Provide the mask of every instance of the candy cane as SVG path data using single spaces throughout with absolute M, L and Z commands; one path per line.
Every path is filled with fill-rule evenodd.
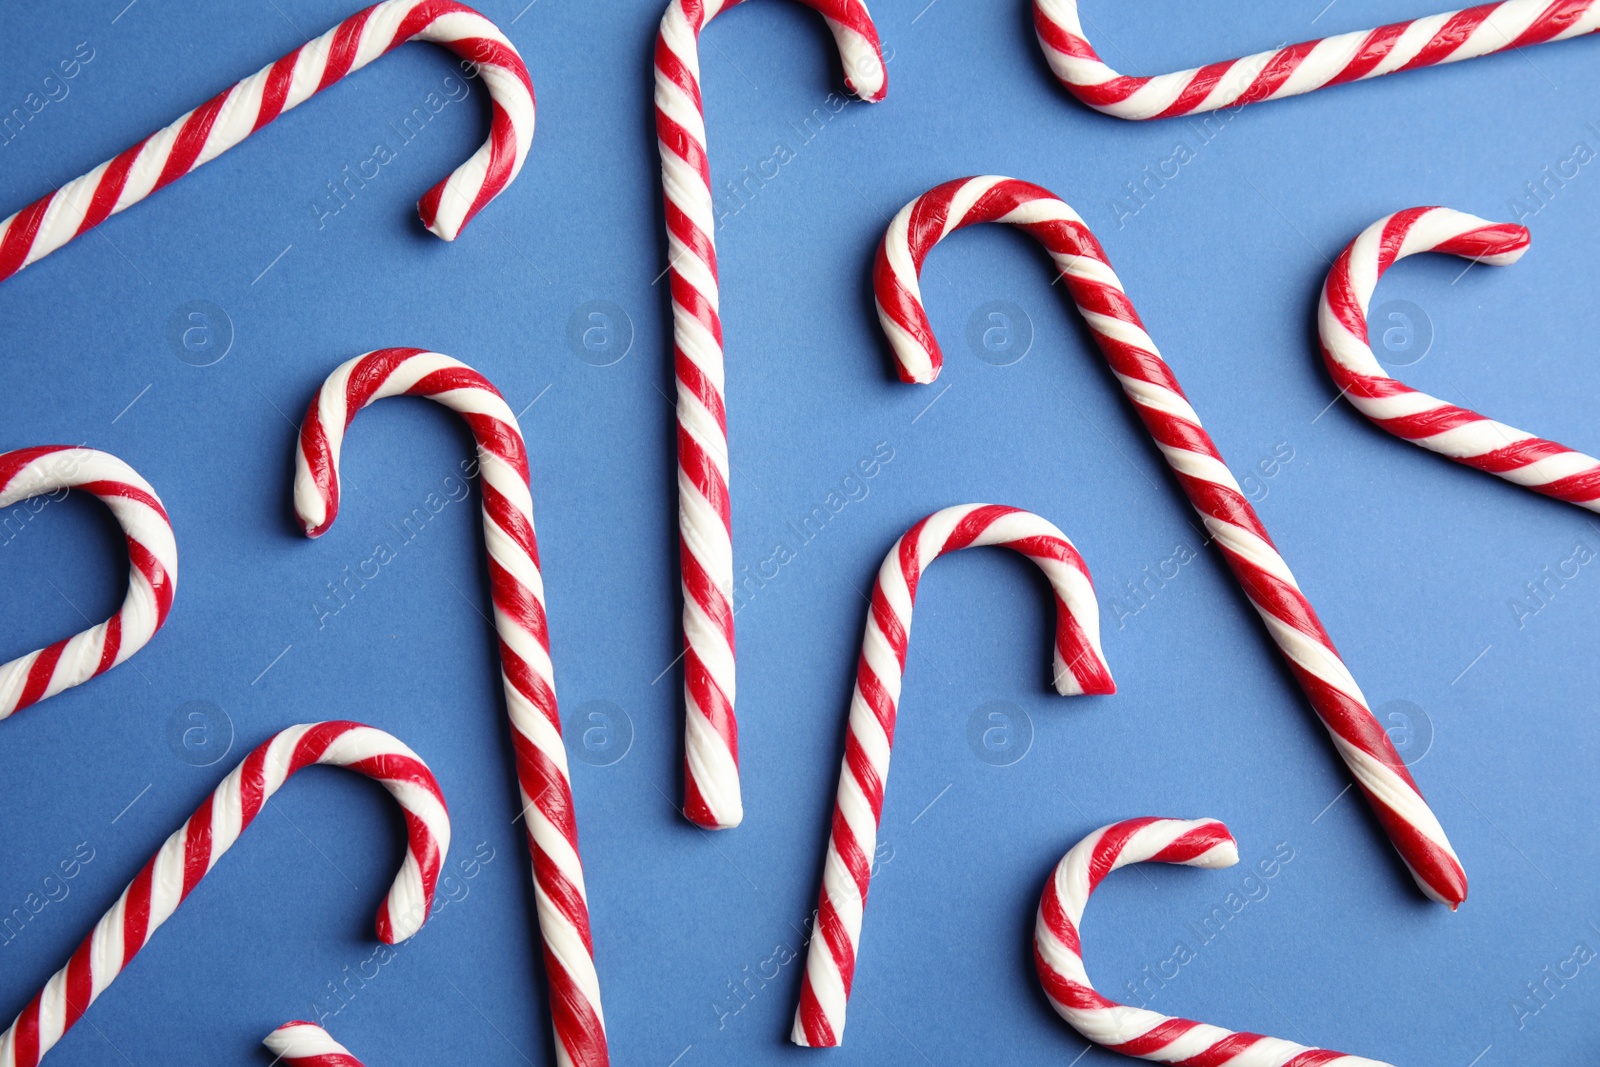
M 354 722 L 325 722 L 287 728 L 256 749 L 218 787 L 212 796 L 155 854 L 59 972 L 55 974 L 0 1039 L 0 1067 L 33 1067 L 65 1035 L 197 886 L 291 776 L 313 763 L 343 767 L 379 782 L 406 812 L 407 855 L 376 917 L 377 937 L 392 945 L 415 934 L 427 919 L 451 836 L 445 800 L 429 767 L 409 748 L 387 733 Z
M 1374 288 L 1384 272 L 1403 257 L 1426 252 L 1446 253 L 1497 266 L 1516 262 L 1529 247 L 1530 232 L 1519 224 L 1495 223 L 1440 206 L 1399 211 L 1372 224 L 1341 253 L 1328 277 L 1319 303 L 1318 322 L 1324 361 L 1338 388 L 1363 415 L 1391 434 L 1461 463 L 1545 495 L 1600 513 L 1600 460 L 1490 419 L 1414 389 L 1390 377 L 1379 364 L 1369 344 L 1367 314 Z
M 365 1067 L 365 1065 L 321 1027 L 311 1022 L 297 1020 L 282 1025 L 264 1038 L 262 1044 L 275 1056 L 275 1062 L 283 1067 Z
M 476 438 L 482 488 L 482 512 L 504 686 L 533 873 L 559 1063 L 595 1067 L 609 1062 L 570 781 L 554 686 L 544 594 L 534 526 L 526 449 L 517 420 L 495 387 L 478 372 L 451 357 L 418 349 L 394 348 L 371 352 L 343 364 L 328 377 L 304 419 L 296 459 L 295 508 L 310 538 L 324 534 L 338 514 L 341 492 L 339 465 L 344 433 L 358 410 L 381 398 L 406 395 L 427 397 L 464 417 Z
M 170 519 L 152 487 L 121 459 L 93 449 L 46 445 L 0 454 L 0 513 L 32 498 L 79 489 L 96 496 L 110 509 L 122 529 L 130 557 L 128 592 L 118 613 L 105 622 L 55 644 L 0 665 L 0 719 L 97 676 L 127 660 L 147 643 L 168 619 L 177 583 L 177 552 Z
M 1096 237 L 1070 207 L 1039 186 L 991 175 L 946 183 L 910 203 L 893 219 L 877 255 L 874 280 L 879 316 L 905 382 L 934 381 L 943 359 L 922 302 L 917 275 L 933 246 L 950 232 L 979 222 L 1001 222 L 1020 227 L 1044 245 L 1123 389 L 1246 595 L 1255 607 L 1372 808 L 1425 894 L 1454 908 L 1466 898 L 1466 877 L 1443 831 L 1312 608 L 1142 324 Z
M 731 828 L 742 820 L 735 696 L 733 568 L 723 350 L 714 234 L 715 220 L 699 78 L 698 35 L 713 17 L 741 0 L 672 0 L 661 22 L 655 54 L 655 110 L 664 194 L 673 313 L 677 395 L 680 568 L 683 607 L 685 699 L 685 816 L 705 828 Z M 861 0 L 800 0 L 824 16 L 841 54 L 847 88 L 866 102 L 880 101 L 886 92 L 886 72 L 876 29 Z
M 464 163 L 424 195 L 417 206 L 426 229 L 448 241 L 511 183 L 523 165 L 534 129 L 535 102 L 529 73 L 514 46 L 494 24 L 470 7 L 447 0 L 386 0 L 358 13 L 84 175 L 57 189 L 0 223 L 0 282 L 86 231 L 221 154 L 291 108 L 409 40 L 438 43 L 471 63 L 484 80 L 493 104 L 490 138 Z
M 1034 958 L 1039 979 L 1054 1010 L 1088 1040 L 1113 1052 L 1162 1063 L 1204 1064 L 1208 1067 L 1390 1067 L 1376 1061 L 1246 1032 L 1238 1032 L 1120 1004 L 1103 996 L 1091 986 L 1081 956 L 1080 925 L 1088 898 L 1110 872 L 1130 864 L 1152 861 L 1215 869 L 1230 867 L 1238 862 L 1237 845 L 1221 821 L 1138 818 L 1103 827 L 1082 840 L 1059 862 L 1041 897 L 1034 934 Z
M 1195 114 L 1302 94 L 1321 88 L 1405 70 L 1449 63 L 1541 43 L 1566 39 L 1600 31 L 1600 0 L 1507 0 L 1306 42 L 1183 71 L 1146 77 L 1121 74 L 1105 64 L 1083 33 L 1076 0 L 1034 0 L 1034 22 L 1039 43 L 1056 78 L 1071 94 L 1094 109 L 1122 119 L 1139 120 Z
M 853 981 L 907 654 L 912 610 L 923 570 L 944 553 L 975 546 L 1000 546 L 1019 552 L 1040 568 L 1053 587 L 1056 605 L 1053 682 L 1061 695 L 1110 694 L 1116 689 L 1100 647 L 1098 606 L 1088 568 L 1069 539 L 1057 527 L 1035 514 L 997 505 L 971 504 L 943 509 L 921 520 L 896 542 L 880 568 L 873 594 L 848 721 L 848 731 L 817 913 L 791 1039 L 798 1045 L 826 1047 L 841 1045 L 847 1005 Z

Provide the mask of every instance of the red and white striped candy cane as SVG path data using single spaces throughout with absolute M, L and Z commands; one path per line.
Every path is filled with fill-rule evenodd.
M 883 562 L 875 585 L 849 715 L 846 743 L 819 901 L 791 1039 L 802 1046 L 829 1047 L 841 1045 L 849 995 L 852 986 L 906 662 L 913 605 L 924 568 L 941 555 L 968 547 L 995 546 L 1015 550 L 1037 565 L 1052 585 L 1057 606 L 1052 679 L 1061 695 L 1102 695 L 1116 690 L 1100 647 L 1098 606 L 1088 568 L 1069 539 L 1056 526 L 1035 514 L 1000 505 L 970 504 L 943 509 L 921 520 L 896 542 Z
M 128 591 L 117 615 L 72 637 L 0 665 L 0 719 L 112 669 L 144 647 L 165 622 L 170 611 L 177 583 L 177 551 L 170 520 L 157 494 L 143 478 L 120 459 L 94 449 L 44 445 L 0 454 L 0 514 L 29 499 L 79 489 L 96 496 L 110 509 L 122 529 L 130 558 Z
M 332 1037 L 326 1030 L 314 1023 L 298 1020 L 283 1024 L 262 1040 L 263 1044 L 275 1057 L 275 1063 L 288 1067 L 366 1067 L 363 1063 Z
M 534 881 L 559 1064 L 600 1067 L 609 1061 L 567 758 L 561 733 L 550 652 L 546 609 L 533 517 L 526 446 L 516 418 L 492 383 L 472 368 L 448 356 L 409 347 L 373 351 L 343 364 L 326 379 L 303 422 L 296 459 L 295 508 L 310 538 L 322 535 L 337 517 L 341 497 L 339 465 L 344 433 L 357 411 L 384 397 L 417 396 L 433 400 L 462 415 L 475 436 L 481 475 L 482 513 L 503 679 Z
M 1411 69 L 1449 63 L 1522 47 L 1589 34 L 1600 30 L 1600 0 L 1508 0 L 1309 41 L 1184 71 L 1152 76 L 1123 75 L 1106 64 L 1087 40 L 1079 18 L 1077 0 L 1034 0 L 1034 19 L 1037 38 L 1058 81 L 1079 100 L 1101 112 L 1123 119 L 1139 120 L 1195 114 L 1302 94 L 1325 87 Z
M 296 726 L 282 731 L 256 749 L 219 786 L 210 799 L 164 843 L 59 972 L 55 974 L 0 1039 L 0 1067 L 33 1067 L 76 1023 L 237 840 L 289 778 L 305 767 L 318 764 L 343 767 L 378 781 L 404 810 L 408 840 L 405 860 L 377 914 L 376 935 L 388 945 L 411 937 L 426 922 L 450 839 L 450 823 L 444 798 L 430 769 L 411 749 L 385 732 L 353 722 L 336 721 Z
M 1044 245 L 1124 391 L 1243 590 L 1257 610 L 1363 793 L 1425 894 L 1454 908 L 1466 898 L 1466 877 L 1442 829 L 1290 571 L 1148 334 L 1095 236 L 1072 209 L 1044 188 L 1012 179 L 991 176 L 949 181 L 910 203 L 894 218 L 878 251 L 873 279 L 880 321 L 895 354 L 902 380 L 929 383 L 938 375 L 943 358 L 921 300 L 918 274 L 935 243 L 959 228 L 985 221 L 1019 226 Z
M 1373 223 L 1340 254 L 1326 281 L 1317 312 L 1323 359 L 1338 388 L 1364 416 L 1389 433 L 1456 461 L 1540 493 L 1600 513 L 1600 460 L 1493 420 L 1414 389 L 1388 376 L 1369 345 L 1367 315 L 1374 288 L 1385 271 L 1402 258 L 1425 252 L 1448 253 L 1491 265 L 1507 265 L 1518 260 L 1530 245 L 1528 229 L 1512 223 L 1495 223 L 1445 207 L 1420 207 L 1397 212 Z
M 1203 1064 L 1209 1067 L 1390 1067 L 1384 1063 L 1247 1032 L 1238 1032 L 1120 1004 L 1094 990 L 1083 965 L 1079 925 L 1089 897 L 1109 873 L 1126 865 L 1143 862 L 1161 862 L 1213 869 L 1230 867 L 1238 862 L 1237 845 L 1221 821 L 1137 818 L 1102 827 L 1081 841 L 1061 860 L 1043 891 L 1036 920 L 1034 958 L 1040 982 L 1055 1011 L 1086 1039 L 1113 1052 L 1162 1063 Z
M 672 0 L 662 20 L 655 52 L 655 110 L 664 195 L 672 300 L 677 397 L 680 564 L 683 611 L 686 724 L 684 815 L 707 829 L 732 828 L 742 820 L 735 699 L 734 578 L 723 355 L 715 242 L 715 218 L 699 76 L 698 36 L 710 19 L 741 0 Z M 886 73 L 876 28 L 861 0 L 800 0 L 824 16 L 842 57 L 846 87 L 866 102 L 880 101 L 886 92 Z
M 491 97 L 493 112 L 489 139 L 464 163 L 424 195 L 417 206 L 427 229 L 448 242 L 515 178 L 524 162 L 534 130 L 535 102 L 529 73 L 514 46 L 494 24 L 470 7 L 448 0 L 385 0 L 362 11 L 168 125 L 87 174 L 64 185 L 0 223 L 0 281 L 7 278 L 107 219 L 235 146 L 279 115 L 409 40 L 438 43 L 475 65 Z

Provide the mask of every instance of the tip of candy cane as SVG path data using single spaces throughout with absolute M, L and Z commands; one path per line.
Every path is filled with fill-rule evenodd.
M 426 230 L 443 240 L 449 242 L 454 241 L 459 235 L 460 227 L 449 227 L 442 223 L 436 218 L 430 221 L 426 214 L 419 211 L 419 216 L 422 220 Z
M 441 206 L 448 191 L 449 178 L 429 190 L 417 204 L 419 218 L 427 230 L 444 241 L 455 241 L 467 221 L 471 218 L 471 211 L 460 217 L 455 210 L 441 212 Z
M 863 92 L 851 79 L 846 79 L 846 88 L 864 102 L 871 103 L 878 103 L 883 101 L 887 95 L 888 88 L 886 79 L 874 90 Z
M 379 911 L 376 922 L 376 934 L 381 943 L 388 945 L 395 945 L 409 938 L 420 930 L 421 922 L 415 919 L 407 918 L 401 927 L 397 927 L 386 901 Z
M 927 385 L 936 382 L 942 366 L 939 362 L 919 362 L 915 364 L 909 364 L 905 361 L 897 358 L 896 363 L 897 375 L 902 383 L 907 384 Z
M 1402 857 L 1419 888 L 1430 899 L 1447 907 L 1453 912 L 1468 898 L 1468 885 L 1465 873 L 1452 853 L 1431 856 L 1426 869 L 1420 872 L 1415 864 L 1416 857 Z
M 686 765 L 684 805 L 681 812 L 689 821 L 704 830 L 723 830 L 736 828 L 743 822 L 743 807 L 737 777 L 731 779 L 731 789 L 722 789 L 715 805 L 709 801 L 700 787 L 700 782 Z

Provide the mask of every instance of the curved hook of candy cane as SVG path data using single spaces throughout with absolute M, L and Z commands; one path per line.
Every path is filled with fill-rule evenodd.
M 1039 979 L 1054 1010 L 1086 1039 L 1113 1052 L 1163 1063 L 1203 1063 L 1217 1067 L 1391 1067 L 1385 1063 L 1246 1032 L 1238 1032 L 1120 1004 L 1101 995 L 1090 983 L 1081 956 L 1080 924 L 1088 898 L 1110 872 L 1134 863 L 1159 862 L 1212 869 L 1229 868 L 1238 862 L 1237 844 L 1222 821 L 1138 818 L 1103 827 L 1082 840 L 1059 862 L 1041 897 L 1034 935 L 1034 958 Z
M 60 971 L 55 974 L 0 1039 L 0 1067 L 32 1067 L 70 1030 L 262 811 L 267 801 L 297 772 L 311 765 L 339 766 L 373 779 L 386 789 L 405 812 L 407 855 L 377 914 L 376 935 L 388 945 L 410 937 L 426 922 L 450 839 L 449 813 L 437 782 L 426 764 L 406 745 L 385 732 L 355 722 L 335 721 L 290 727 L 255 749 L 154 855 Z
M 875 258 L 874 285 L 879 316 L 903 381 L 925 383 L 936 379 L 943 360 L 922 300 L 917 276 L 933 245 L 955 230 L 978 223 L 997 222 L 1018 226 L 1043 244 L 1119 383 L 1240 586 L 1251 601 L 1391 841 L 1426 895 L 1455 909 L 1467 896 L 1466 877 L 1449 841 L 1307 599 L 1144 326 L 1096 238 L 1073 209 L 1042 187 L 1008 178 L 987 176 L 947 182 L 911 202 L 894 217 Z
M 282 1025 L 265 1037 L 262 1043 L 282 1067 L 366 1067 L 363 1063 L 319 1025 L 308 1021 L 296 1020 Z
M 735 701 L 734 573 L 722 338 L 715 243 L 716 224 L 699 76 L 698 35 L 711 18 L 740 0 L 672 0 L 662 19 L 655 54 L 655 108 L 666 217 L 677 392 L 680 577 L 683 606 L 685 729 L 685 816 L 705 829 L 727 829 L 742 822 Z M 887 89 L 887 77 L 876 28 L 861 0 L 800 0 L 824 16 L 838 46 L 848 88 L 866 102 L 881 101 Z
M 1372 224 L 1339 255 L 1326 281 L 1317 310 L 1323 360 L 1340 391 L 1364 416 L 1389 433 L 1458 462 L 1551 497 L 1600 513 L 1600 460 L 1420 392 L 1389 376 L 1381 367 L 1369 344 L 1367 313 L 1376 284 L 1388 267 L 1408 256 L 1428 252 L 1445 253 L 1496 266 L 1517 262 L 1529 246 L 1530 234 L 1522 225 L 1492 222 L 1447 208 L 1420 206 L 1392 214 Z
M 1057 80 L 1080 101 L 1097 110 L 1121 119 L 1142 120 L 1202 113 L 1306 93 L 1324 87 L 1416 68 L 1455 62 L 1507 50 L 1589 34 L 1600 30 L 1600 0 L 1508 0 L 1305 42 L 1182 71 L 1152 76 L 1125 76 L 1107 65 L 1086 38 L 1078 13 L 1078 0 L 1034 0 L 1034 22 L 1038 41 Z
M 458 54 L 484 82 L 493 105 L 490 137 L 470 158 L 420 198 L 417 209 L 426 229 L 445 240 L 452 241 L 472 218 L 511 183 L 523 165 L 534 130 L 536 104 L 529 74 L 517 50 L 495 25 L 472 8 L 447 0 L 386 0 L 363 10 L 106 162 L 0 222 L 0 282 L 69 241 L 240 143 L 279 115 L 407 41 L 430 41 Z
M 820 895 L 791 1040 L 801 1046 L 840 1046 L 855 969 L 908 649 L 912 609 L 923 571 L 936 557 L 964 548 L 995 545 L 1017 551 L 1039 567 L 1053 588 L 1056 607 L 1053 684 L 1063 696 L 1112 694 L 1116 688 L 1101 650 L 1098 605 L 1087 566 L 1067 536 L 1048 521 L 1032 513 L 998 505 L 970 504 L 946 508 L 921 520 L 897 541 L 883 562 L 875 584 L 848 719 L 848 729 Z
M 326 379 L 303 421 L 296 459 L 294 506 L 310 538 L 324 534 L 338 514 L 341 495 L 339 465 L 344 433 L 357 411 L 384 397 L 417 396 L 436 401 L 464 417 L 476 440 L 493 609 L 534 881 L 559 1062 L 599 1067 L 609 1061 L 573 799 L 554 684 L 545 601 L 534 525 L 527 450 L 516 418 L 494 385 L 472 368 L 448 356 L 413 348 L 390 348 L 367 353 L 340 366 Z
M 120 459 L 93 449 L 48 445 L 0 454 L 0 512 L 31 499 L 80 489 L 97 497 L 110 509 L 123 532 L 130 559 L 128 592 L 118 613 L 105 622 L 48 647 L 0 664 L 0 719 L 73 686 L 87 681 L 122 663 L 143 647 L 166 622 L 177 586 L 177 550 L 170 520 L 159 497 L 144 479 Z

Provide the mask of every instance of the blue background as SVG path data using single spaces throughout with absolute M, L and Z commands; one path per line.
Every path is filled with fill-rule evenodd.
M 182 580 L 169 626 L 127 666 L 0 725 L 0 911 L 20 907 L 82 842 L 95 856 L 0 952 L 0 1013 L 19 1011 L 157 846 L 252 746 L 291 723 L 349 716 L 395 732 L 431 761 L 451 802 L 459 858 L 493 850 L 416 940 L 341 1004 L 327 990 L 371 957 L 370 915 L 400 856 L 399 822 L 381 791 L 349 775 L 314 771 L 291 785 L 53 1056 L 57 1063 L 267 1062 L 252 1042 L 285 1019 L 336 1009 L 328 1028 L 370 1063 L 549 1063 L 550 1042 L 491 631 L 475 497 L 449 506 L 340 612 L 320 619 L 315 603 L 403 517 L 458 473 L 470 439 L 450 414 L 425 403 L 386 403 L 360 417 L 348 442 L 346 513 L 321 542 L 298 535 L 289 501 L 295 423 L 330 369 L 371 347 L 418 344 L 456 355 L 491 376 L 524 417 L 611 1047 L 619 1064 L 1073 1062 L 1085 1046 L 1040 996 L 1028 950 L 1038 891 L 1056 859 L 1094 826 L 1141 814 L 1223 817 L 1252 866 L 1283 845 L 1294 856 L 1210 945 L 1188 928 L 1242 885 L 1246 873 L 1141 868 L 1110 880 L 1085 923 L 1090 974 L 1112 996 L 1186 941 L 1199 950 L 1152 1007 L 1405 1064 L 1592 1063 L 1600 971 L 1587 965 L 1534 1013 L 1526 986 L 1600 938 L 1595 839 L 1600 562 L 1587 565 L 1521 625 L 1511 601 L 1600 534 L 1588 515 L 1393 441 L 1334 399 L 1315 347 L 1313 307 L 1331 255 L 1385 212 L 1435 202 L 1499 219 L 1580 141 L 1600 149 L 1600 75 L 1593 41 L 1568 42 L 1243 109 L 1204 146 L 1187 122 L 1121 123 L 1079 106 L 1049 78 L 1022 1 L 878 0 L 872 8 L 893 58 L 885 104 L 851 103 L 807 141 L 797 128 L 839 85 L 822 20 L 794 4 L 752 3 L 719 18 L 704 38 L 704 87 L 721 226 L 737 560 L 753 565 L 882 441 L 894 459 L 738 614 L 746 823 L 711 837 L 677 816 L 681 725 L 669 332 L 649 59 L 661 2 L 483 1 L 525 56 L 539 93 L 539 130 L 522 177 L 451 246 L 421 231 L 412 203 L 485 136 L 483 88 L 447 108 L 338 214 L 319 223 L 314 201 L 457 70 L 444 50 L 411 45 L 324 93 L 195 174 L 1 285 L 0 448 L 82 442 L 120 455 L 158 487 L 178 530 Z M 1472 896 L 1457 915 L 1423 901 L 1347 782 L 1345 771 L 1026 238 L 986 226 L 934 252 L 923 285 L 949 364 L 931 389 L 896 384 L 870 307 L 870 257 L 892 212 L 939 181 L 989 171 L 1049 186 L 1094 226 L 1153 334 L 1408 760 L 1467 868 Z M 893 538 L 931 509 L 976 499 L 1036 509 L 1074 537 L 1099 585 L 1117 696 L 1064 702 L 1046 688 L 1048 598 L 1024 562 L 970 552 L 932 568 L 917 615 L 897 756 L 844 1051 L 810 1054 L 787 1046 L 869 584 Z M 83 41 L 95 56 L 0 153 L 0 203 L 19 208 L 351 13 L 331 0 L 211 5 L 96 0 L 8 9 L 0 47 L 0 107 L 20 104 Z M 1395 269 L 1375 300 L 1415 304 L 1390 356 L 1411 384 L 1592 452 L 1600 163 L 1589 163 L 1532 216 L 1533 250 L 1505 272 L 1427 256 Z M 1099 49 L 1122 70 L 1152 73 L 1436 10 L 1424 0 L 1093 3 L 1084 9 Z M 120 602 L 125 566 L 112 523 L 91 499 L 52 504 L 0 549 L 0 653 L 9 658 L 104 617 Z M 1133 215 L 1113 201 L 1182 141 L 1196 157 Z M 1135 614 L 1112 600 L 1181 547 L 1197 556 Z M 983 361 L 965 338 L 1007 301 L 1016 363 Z M 743 205 L 724 188 L 782 144 L 795 158 Z M 967 739 L 997 700 L 1015 732 L 1002 760 Z M 199 355 L 168 340 L 196 300 L 214 304 Z M 597 300 L 614 306 L 611 332 L 574 344 Z

